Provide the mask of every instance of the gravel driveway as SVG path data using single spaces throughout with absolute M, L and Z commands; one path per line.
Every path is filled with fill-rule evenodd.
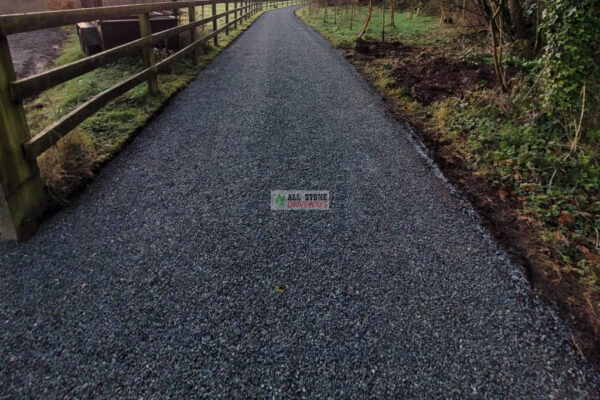
M 381 100 L 333 47 L 294 16 L 291 8 L 267 13 L 209 66 L 119 155 L 71 206 L 47 220 L 33 240 L 24 244 L 0 243 L 0 397 L 183 398 L 431 398 L 590 399 L 599 397 L 600 377 L 570 346 L 569 332 L 531 294 L 517 269 L 504 258 L 461 200 L 435 174 L 435 169 L 420 155 L 403 126 L 387 117 Z M 271 212 L 269 204 L 271 189 L 329 189 L 333 198 L 331 211 Z

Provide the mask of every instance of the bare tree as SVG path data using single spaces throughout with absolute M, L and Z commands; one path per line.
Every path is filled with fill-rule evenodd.
M 373 0 L 369 0 L 369 6 L 368 11 L 365 22 L 360 32 L 357 37 L 357 39 L 361 39 L 369 25 L 372 16 L 373 4 Z
M 510 12 L 511 24 L 512 31 L 517 38 L 522 39 L 527 38 L 527 28 L 522 8 L 520 2 L 517 0 L 508 0 L 508 8 Z
M 504 32 L 501 13 L 504 0 L 498 0 L 498 4 L 493 0 L 487 0 L 490 12 L 488 20 L 488 27 L 492 41 L 494 66 L 498 81 L 503 91 L 507 91 L 508 89 L 506 83 L 506 72 L 502 62 L 503 54 L 503 38 Z
M 382 18 L 381 23 L 382 27 L 381 34 L 381 41 L 384 42 L 385 42 L 385 0 L 382 0 L 381 2 Z
M 336 4 L 336 0 L 333 0 L 334 17 L 334 26 L 337 22 L 337 20 L 338 8 Z

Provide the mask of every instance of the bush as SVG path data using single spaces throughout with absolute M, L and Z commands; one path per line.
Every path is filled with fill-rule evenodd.
M 581 94 L 585 85 L 587 93 L 593 96 L 590 100 L 597 106 L 600 86 L 600 30 L 600 0 L 555 0 L 547 2 L 543 16 L 541 28 L 545 39 L 542 61 L 544 67 L 543 80 L 545 102 L 551 112 L 560 111 L 570 114 L 578 114 L 581 110 Z

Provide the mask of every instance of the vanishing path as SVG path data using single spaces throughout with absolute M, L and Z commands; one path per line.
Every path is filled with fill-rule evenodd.
M 266 13 L 206 69 L 100 175 L 72 206 L 49 219 L 34 239 L 25 244 L 0 243 L 0 396 L 139 398 L 193 397 L 222 398 L 489 398 L 597 398 L 600 378 L 570 347 L 568 332 L 532 297 L 513 266 L 504 260 L 473 218 L 418 154 L 403 126 L 385 116 L 382 102 L 335 49 L 293 15 L 291 8 Z M 272 212 L 268 204 L 271 189 L 330 189 L 334 209 L 328 212 Z M 277 285 L 286 285 L 287 292 L 277 293 Z

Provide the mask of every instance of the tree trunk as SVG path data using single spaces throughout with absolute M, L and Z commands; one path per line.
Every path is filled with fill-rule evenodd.
M 395 27 L 395 23 L 394 4 L 394 0 L 390 0 L 390 15 L 389 26 L 394 27 Z
M 503 0 L 500 0 L 497 6 L 493 1 L 489 1 L 489 3 L 492 14 L 489 20 L 489 27 L 493 49 L 494 66 L 498 82 L 502 90 L 507 93 L 508 89 L 506 83 L 506 77 L 502 59 L 503 31 L 501 18 L 501 12 Z
M 523 15 L 523 10 L 518 0 L 508 0 L 508 8 L 510 13 L 511 19 L 511 28 L 516 37 L 520 39 L 525 39 L 527 36 L 527 28 L 524 16 Z
M 337 11 L 336 0 L 333 1 L 334 17 L 334 26 L 337 22 Z
M 385 42 L 385 0 L 382 0 L 381 4 L 382 16 L 381 24 L 382 24 L 381 38 L 382 43 Z
M 364 24 L 360 32 L 357 37 L 357 39 L 361 39 L 364 34 L 366 30 L 367 29 L 372 16 L 373 4 L 373 0 L 369 0 L 369 4 L 368 13 Z

